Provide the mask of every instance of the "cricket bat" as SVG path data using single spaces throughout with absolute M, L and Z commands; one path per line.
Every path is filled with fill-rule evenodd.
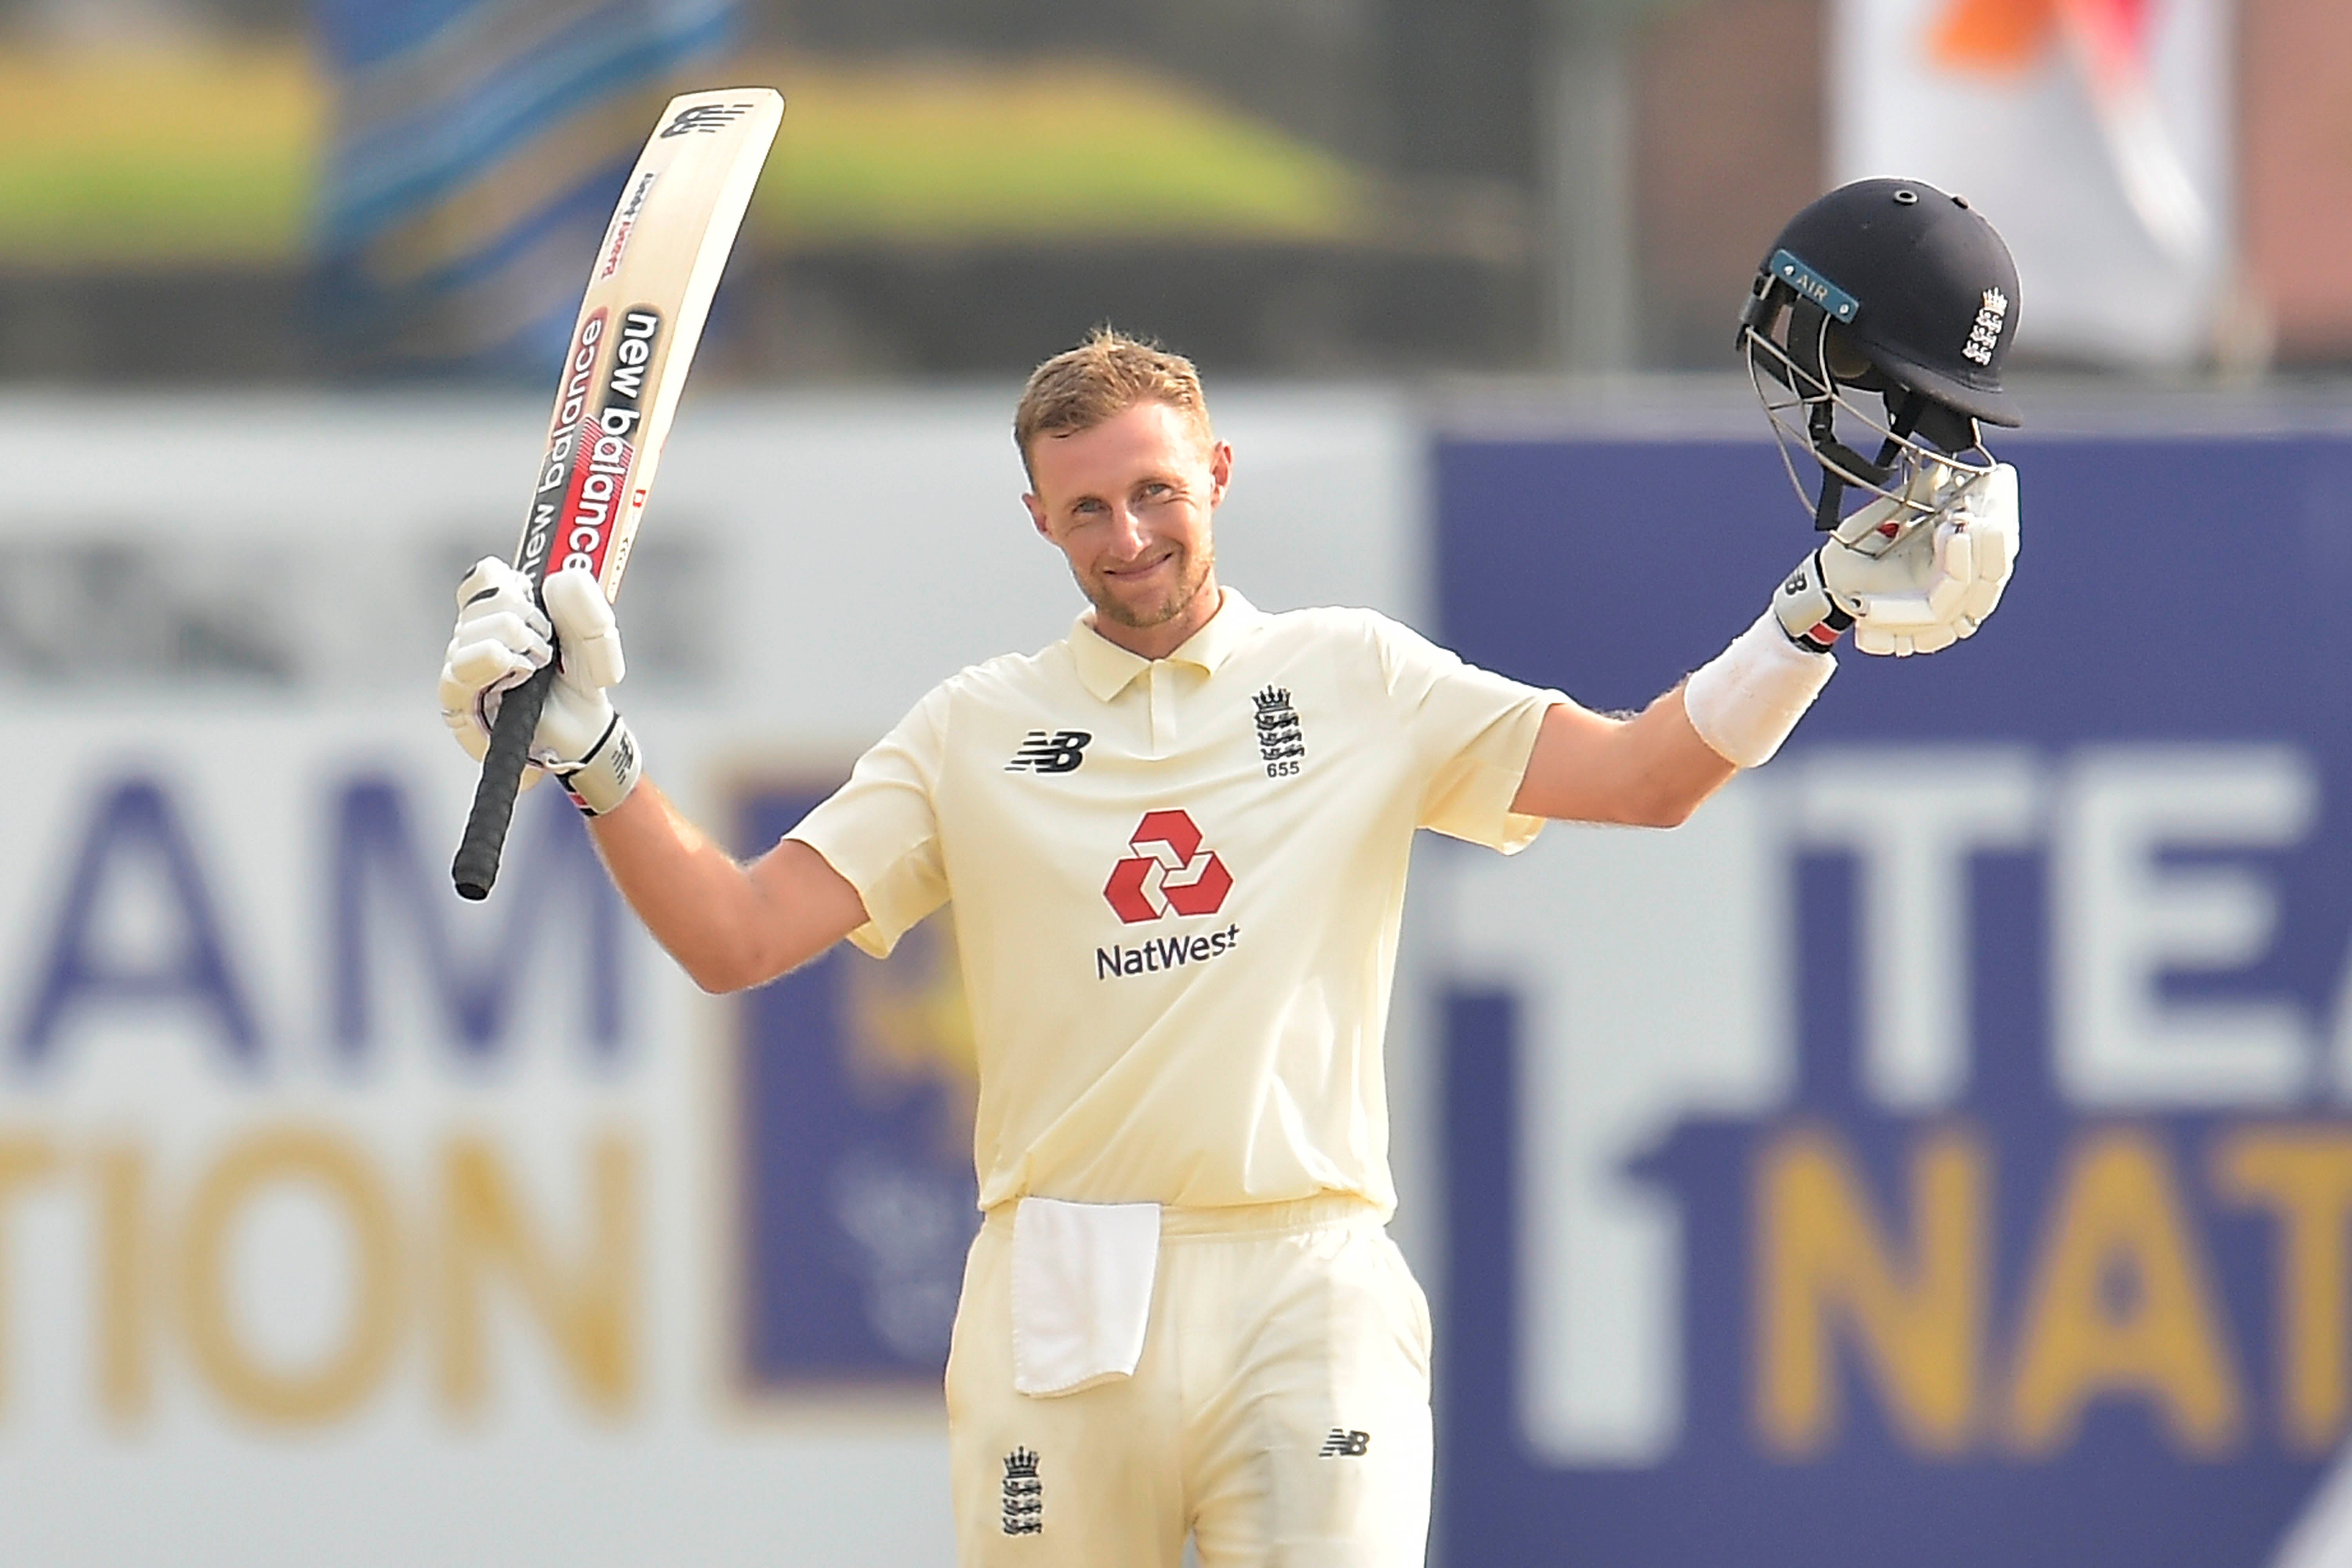
M 617 595 L 669 426 L 725 263 L 784 110 L 781 94 L 763 87 L 688 93 L 670 100 L 628 177 L 593 266 L 557 389 L 548 439 L 513 563 L 539 587 L 555 572 L 574 565 L 594 572 L 608 601 Z M 495 880 L 530 742 L 556 670 L 552 660 L 527 681 L 505 692 L 452 874 L 457 892 L 468 900 L 486 899 Z

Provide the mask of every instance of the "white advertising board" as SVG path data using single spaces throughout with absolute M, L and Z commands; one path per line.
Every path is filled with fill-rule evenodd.
M 753 1346 L 746 1277 L 793 1260 L 745 1237 L 758 1125 L 740 1102 L 745 1003 L 702 997 L 636 930 L 551 790 L 526 796 L 499 888 L 483 907 L 456 900 L 445 869 L 472 781 L 431 700 L 455 576 L 474 554 L 510 549 L 539 432 L 525 403 L 257 401 L 23 403 L 5 410 L 26 478 L 0 522 L 0 748 L 10 759 L 0 875 L 0 1557 L 30 1564 L 933 1564 L 951 1559 L 943 1424 L 934 1379 L 799 1376 L 793 1347 Z M 1007 389 L 927 397 L 697 403 L 682 417 L 620 607 L 634 674 L 621 693 L 658 779 L 724 832 L 759 780 L 824 781 L 955 667 L 1059 637 L 1079 600 L 1021 511 Z M 1320 599 L 1415 609 L 1419 459 L 1402 411 L 1380 395 L 1236 394 L 1218 406 L 1241 468 L 1221 530 L 1226 575 L 1268 608 Z M 890 1310 L 879 1274 L 864 1312 Z

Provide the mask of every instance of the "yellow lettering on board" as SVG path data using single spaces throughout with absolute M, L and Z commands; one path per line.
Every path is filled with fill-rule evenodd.
M 2274 1295 L 2278 1314 L 2280 1394 L 2287 1439 L 2303 1451 L 2316 1454 L 2333 1449 L 2343 1429 L 2347 1405 L 2347 1349 L 2344 1323 L 2347 1309 L 2345 1228 L 2352 1209 L 2352 1137 L 2333 1129 L 2242 1130 L 2220 1141 L 2213 1155 L 2215 1186 L 2227 1197 L 2267 1211 L 2275 1222 L 2277 1239 Z
M 443 1398 L 456 1410 L 478 1408 L 486 1391 L 485 1283 L 495 1269 L 512 1279 L 587 1404 L 610 1415 L 623 1411 L 634 1396 L 636 1378 L 635 1321 L 638 1236 L 635 1150 L 616 1133 L 598 1137 L 591 1152 L 590 1236 L 576 1266 L 566 1273 L 531 1235 L 508 1175 L 491 1147 L 476 1138 L 453 1139 L 442 1152 L 444 1202 L 436 1296 L 438 1379 Z
M 100 1405 L 111 1420 L 126 1424 L 146 1414 L 152 1398 L 154 1289 L 146 1202 L 147 1160 L 144 1150 L 130 1144 L 106 1144 L 93 1152 L 100 1228 L 95 1259 L 100 1308 L 99 1376 Z
M 397 1346 L 402 1316 L 397 1231 L 390 1202 L 368 1166 L 347 1142 L 323 1131 L 288 1127 L 250 1136 L 235 1144 L 201 1180 L 191 1203 L 181 1284 L 185 1331 L 194 1362 L 217 1393 L 234 1408 L 258 1420 L 279 1425 L 316 1424 L 343 1414 L 363 1400 L 381 1380 Z M 226 1275 L 228 1243 L 244 1208 L 265 1188 L 283 1182 L 309 1185 L 341 1210 L 352 1237 L 358 1279 L 351 1296 L 355 1305 L 341 1342 L 316 1366 L 289 1369 L 267 1365 L 247 1347 L 233 1320 Z
M 52 1176 L 61 1161 L 54 1142 L 38 1134 L 12 1134 L 0 1137 L 0 1220 L 5 1220 L 9 1202 L 17 1191 Z M 0 1226 L 0 1409 L 5 1409 L 7 1385 L 6 1370 L 8 1364 L 6 1327 L 10 1318 L 12 1299 L 7 1268 L 9 1255 L 5 1226 Z
M 1817 1453 L 1828 1444 L 1837 1425 L 1839 1395 L 1834 1336 L 1841 1328 L 1853 1334 L 1876 1380 L 1895 1430 L 1912 1446 L 1931 1455 L 1958 1453 L 1973 1430 L 1986 1281 L 1987 1158 L 1976 1136 L 1961 1129 L 1944 1129 L 1924 1137 L 1913 1152 L 1910 1173 L 1913 1260 L 1902 1267 L 1874 1214 L 1869 1194 L 1843 1147 L 1825 1130 L 1803 1129 L 1778 1137 L 1766 1150 L 1756 1187 L 1758 1320 L 1756 1419 L 1769 1447 L 1791 1458 Z
M 2034 1456 L 2056 1452 L 2073 1439 L 2090 1400 L 2114 1392 L 2141 1396 L 2153 1405 L 2176 1445 L 2190 1454 L 2210 1456 L 2226 1450 L 2242 1434 L 2243 1400 L 2201 1256 L 2189 1234 L 2168 1153 L 2158 1140 L 2141 1131 L 2100 1132 L 2075 1149 L 2066 1166 L 2024 1300 L 2009 1411 L 2011 1435 L 2021 1451 Z

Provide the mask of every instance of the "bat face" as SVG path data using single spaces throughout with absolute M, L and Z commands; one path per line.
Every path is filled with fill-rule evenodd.
M 515 564 L 535 581 L 571 566 L 593 572 L 608 598 L 616 597 L 667 431 L 725 260 L 783 108 L 781 97 L 767 89 L 736 89 L 681 96 L 668 104 L 625 184 L 592 270 L 566 360 Z
M 514 562 L 536 584 L 568 566 L 591 571 L 609 601 L 616 595 L 665 437 L 725 262 L 783 110 L 782 98 L 770 89 L 750 88 L 683 95 L 670 100 L 627 180 L 593 262 L 558 388 L 549 434 Z M 452 875 L 460 896 L 478 900 L 490 891 L 532 733 L 553 671 L 552 664 L 505 696 Z

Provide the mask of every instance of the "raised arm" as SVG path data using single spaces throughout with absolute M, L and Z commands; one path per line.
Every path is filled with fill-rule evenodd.
M 1713 660 L 1631 719 L 1603 716 L 1566 702 L 1548 710 L 1514 802 L 1514 811 L 1544 817 L 1641 826 L 1676 826 L 1739 768 L 1760 765 L 1775 752 L 1832 673 L 1831 648 L 1850 627 L 1862 652 L 1902 656 L 1936 652 L 1969 637 L 1997 605 L 2013 567 L 2019 539 L 2017 481 L 2012 468 L 2000 465 L 1956 484 L 1932 511 L 1906 511 L 1892 500 L 1872 503 L 1842 523 L 1780 584 L 1769 610 Z
M 702 989 L 719 994 L 761 984 L 816 957 L 866 921 L 866 911 L 856 889 L 809 846 L 788 838 L 746 866 L 691 824 L 650 782 L 644 782 L 614 809 L 591 820 L 591 834 L 618 889 L 647 928 Z
M 443 717 L 469 754 L 480 758 L 502 690 L 548 661 L 551 643 L 560 643 L 562 663 L 532 740 L 531 768 L 557 778 L 590 822 L 590 833 L 617 887 L 656 939 L 704 990 L 724 993 L 762 984 L 814 957 L 867 921 L 861 896 L 813 847 L 788 839 L 747 867 L 700 831 L 644 777 L 636 744 L 605 693 L 625 668 L 612 611 L 592 576 L 576 569 L 558 572 L 545 584 L 543 612 L 524 576 L 494 556 L 478 563 L 458 589 L 459 615 L 440 679 Z
M 1737 772 L 1735 765 L 1701 739 L 1685 712 L 1679 685 L 1629 719 L 1601 715 L 1570 703 L 1555 704 L 1546 713 L 1512 809 L 1520 814 L 1557 819 L 1657 826 L 1677 826 Z

